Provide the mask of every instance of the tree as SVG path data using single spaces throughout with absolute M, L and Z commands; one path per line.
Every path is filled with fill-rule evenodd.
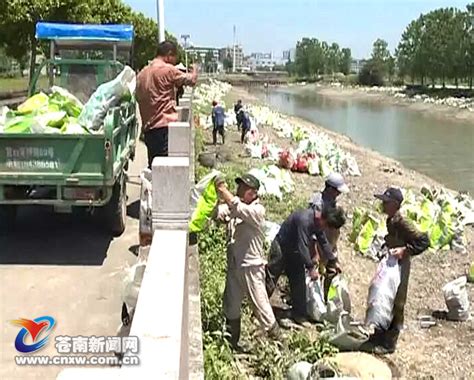
M 22 64 L 30 51 L 30 70 L 34 69 L 36 59 L 37 49 L 41 48 L 47 56 L 49 48 L 48 44 L 38 46 L 35 37 L 35 26 L 38 21 L 52 21 L 86 23 L 133 23 L 135 32 L 133 65 L 139 69 L 155 56 L 158 37 L 158 30 L 156 22 L 140 13 L 133 12 L 131 8 L 120 0 L 10 0 L 4 2 L 0 8 L 0 43 L 4 44 L 7 55 L 15 59 Z M 176 39 L 171 35 L 167 33 L 166 38 L 177 43 Z M 183 54 L 180 46 L 178 53 L 180 58 Z
M 87 18 L 89 10 L 89 2 L 78 0 L 10 0 L 3 3 L 0 15 L 0 42 L 4 43 L 7 54 L 20 62 L 24 61 L 28 53 L 31 52 L 30 59 L 30 70 L 33 71 L 36 62 L 37 46 L 37 42 L 35 38 L 35 30 L 37 21 L 57 21 L 80 22 Z
M 330 46 L 327 42 L 312 38 L 305 38 L 297 42 L 295 60 L 296 61 L 287 66 L 287 70 L 291 69 L 293 73 L 300 77 L 312 77 L 324 74 L 333 74 L 339 71 L 348 73 L 350 69 L 351 57 L 350 49 L 345 48 L 341 49 L 337 43 L 332 43 Z
M 372 65 L 377 68 L 377 72 L 378 72 L 384 77 L 389 74 L 389 66 L 391 58 L 390 50 L 389 52 L 388 47 L 388 43 L 384 40 L 378 39 L 374 42 L 373 47 L 372 55 L 371 57 Z
M 341 51 L 341 58 L 339 66 L 339 71 L 347 76 L 350 72 L 352 59 L 351 53 L 351 49 L 347 48 L 343 48 Z

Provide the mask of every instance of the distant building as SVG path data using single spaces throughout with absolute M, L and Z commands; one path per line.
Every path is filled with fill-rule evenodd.
M 277 60 L 274 58 L 273 53 L 252 53 L 249 60 L 251 69 L 254 71 L 258 69 L 267 69 L 272 70 L 276 64 L 278 64 Z
M 236 70 L 240 71 L 241 70 L 243 66 L 244 56 L 243 49 L 241 45 L 236 45 L 235 48 L 235 60 Z M 234 47 L 232 46 L 228 46 L 230 47 L 226 47 L 219 50 L 219 61 L 222 62 L 227 58 L 231 60 L 233 63 Z
M 205 47 L 194 47 L 194 46 L 187 49 L 186 49 L 188 56 L 189 57 L 193 57 L 196 61 L 200 62 L 204 62 L 206 58 L 208 55 L 212 56 L 212 60 L 215 62 L 219 62 L 219 49 L 217 48 Z
M 350 72 L 354 74 L 359 74 L 363 67 L 367 62 L 367 60 L 365 59 L 359 60 L 355 59 L 351 61 L 351 63 Z

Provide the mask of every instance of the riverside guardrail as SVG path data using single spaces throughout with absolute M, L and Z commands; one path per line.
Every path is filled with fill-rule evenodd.
M 57 378 L 61 380 L 84 379 L 154 379 L 199 380 L 204 379 L 199 284 L 199 266 L 197 246 L 189 246 L 188 225 L 190 214 L 189 202 L 191 186 L 194 181 L 194 138 L 192 114 L 192 93 L 186 92 L 178 109 L 180 121 L 169 125 L 169 157 L 156 157 L 152 166 L 153 188 L 153 239 L 131 327 L 130 336 L 137 336 L 140 342 L 139 365 L 118 368 L 69 368 L 62 371 Z

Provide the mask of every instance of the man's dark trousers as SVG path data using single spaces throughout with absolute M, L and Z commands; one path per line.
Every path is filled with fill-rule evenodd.
M 161 128 L 156 128 L 148 130 L 144 134 L 144 138 L 148 153 L 148 165 L 151 170 L 153 160 L 155 157 L 164 156 L 168 156 L 168 127 L 163 127 Z
M 270 255 L 266 269 L 266 282 L 267 292 L 270 298 L 276 287 L 279 278 L 284 271 L 288 277 L 290 288 L 290 294 L 292 302 L 292 313 L 294 317 L 304 317 L 307 315 L 306 298 L 306 278 L 305 267 L 296 253 L 292 254 L 284 250 L 279 243 L 276 237 L 270 248 Z

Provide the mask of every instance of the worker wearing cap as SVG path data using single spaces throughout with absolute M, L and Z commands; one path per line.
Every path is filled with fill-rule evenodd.
M 283 223 L 270 248 L 269 262 L 266 268 L 266 284 L 269 298 L 275 289 L 281 275 L 284 271 L 289 280 L 292 305 L 292 318 L 296 323 L 304 325 L 307 321 L 306 294 L 306 272 L 313 281 L 319 278 L 319 271 L 314 261 L 316 244 L 320 247 L 322 260 L 339 269 L 336 256 L 324 233 L 326 227 L 340 228 L 345 222 L 345 216 L 342 208 L 325 208 L 321 211 L 308 208 L 293 212 Z
M 401 215 L 400 208 L 403 201 L 403 194 L 399 188 L 390 187 L 382 194 L 377 194 L 374 196 L 382 201 L 384 213 L 388 215 L 386 223 L 388 233 L 385 237 L 385 245 L 389 250 L 389 254 L 398 258 L 401 271 L 401 281 L 394 301 L 393 314 L 393 319 L 387 331 L 376 330 L 369 340 L 368 344 L 364 344 L 363 350 L 383 354 L 392 353 L 395 351 L 398 338 L 404 323 L 404 309 L 406 301 L 411 263 L 411 257 L 419 255 L 429 247 L 429 239 L 426 233 L 421 233 L 408 221 Z
M 325 186 L 322 191 L 314 193 L 310 200 L 309 206 L 313 209 L 321 211 L 324 208 L 333 208 L 337 206 L 337 199 L 341 194 L 345 194 L 349 192 L 349 188 L 346 183 L 342 175 L 333 171 L 325 180 Z M 332 228 L 328 226 L 324 231 L 328 241 L 332 247 L 334 254 L 335 260 L 326 261 L 323 253 L 319 244 L 316 246 L 314 262 L 320 264 L 321 267 L 324 267 L 324 291 L 325 299 L 327 299 L 328 292 L 333 278 L 341 271 L 337 257 L 337 244 L 340 234 L 340 228 Z
M 223 304 L 227 330 L 230 335 L 230 343 L 235 350 L 243 350 L 239 344 L 241 325 L 241 307 L 243 299 L 246 294 L 250 299 L 254 314 L 261 325 L 271 338 L 279 338 L 279 329 L 265 287 L 264 233 L 265 215 L 265 207 L 259 202 L 258 195 L 260 184 L 257 178 L 250 174 L 246 174 L 236 179 L 237 187 L 237 195 L 232 194 L 227 188 L 225 181 L 219 176 L 216 180 L 216 188 L 225 205 L 220 205 L 217 216 L 220 221 L 228 221 L 227 273 Z
M 336 202 L 339 195 L 344 194 L 349 192 L 349 188 L 346 183 L 342 175 L 335 172 L 331 172 L 325 181 L 325 187 L 322 191 L 314 193 L 311 198 L 309 203 L 310 207 L 317 209 L 321 211 L 324 206 L 329 207 L 336 207 Z

